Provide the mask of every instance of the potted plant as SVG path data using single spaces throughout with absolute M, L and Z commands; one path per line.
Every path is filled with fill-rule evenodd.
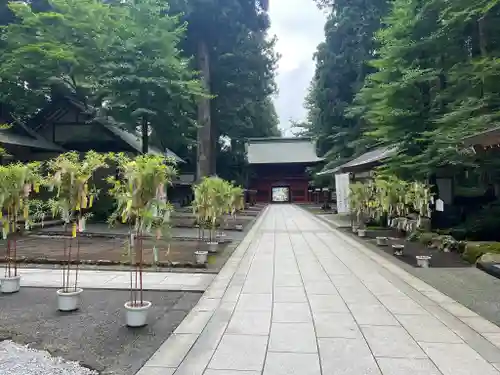
M 140 327 L 146 325 L 148 312 L 151 306 L 151 302 L 144 299 L 143 292 L 144 244 L 144 240 L 152 238 L 159 239 L 169 231 L 170 217 L 174 207 L 167 201 L 166 192 L 167 185 L 171 184 L 176 174 L 175 168 L 171 159 L 156 155 L 141 155 L 131 159 L 123 154 L 112 155 L 119 171 L 118 176 L 110 176 L 107 180 L 112 186 L 109 190 L 109 194 L 113 197 L 116 203 L 116 209 L 109 219 L 110 223 L 118 221 L 130 224 L 128 255 L 130 260 L 131 269 L 130 278 L 130 300 L 124 304 L 126 315 L 126 324 L 130 327 Z
M 19 233 L 20 217 L 24 220 L 26 229 L 29 229 L 31 222 L 40 215 L 30 215 L 30 207 L 32 207 L 30 196 L 33 192 L 37 192 L 42 181 L 40 173 L 41 164 L 37 162 L 25 163 L 27 164 L 15 163 L 0 167 L 0 201 L 3 238 L 7 240 L 7 256 L 4 277 L 0 279 L 0 288 L 3 293 L 14 293 L 19 291 L 21 277 L 18 273 L 17 260 L 17 240 Z
M 64 223 L 65 232 L 64 245 L 64 261 L 62 267 L 62 287 L 57 290 L 58 310 L 63 311 L 73 311 L 79 308 L 80 299 L 83 289 L 78 287 L 78 277 L 80 258 L 80 250 L 78 233 L 85 230 L 85 222 L 89 215 L 88 209 L 90 209 L 99 192 L 94 188 L 89 188 L 89 184 L 96 170 L 107 167 L 106 160 L 107 156 L 90 150 L 81 159 L 79 153 L 75 152 L 64 153 L 53 159 L 48 161 L 49 175 L 45 181 L 50 191 L 55 191 L 55 196 L 48 201 L 53 216 L 60 216 Z M 67 227 L 71 228 L 71 234 L 67 234 Z
M 230 213 L 236 223 L 237 213 L 245 208 L 244 191 L 241 187 L 237 186 L 231 186 L 230 195 Z M 241 231 L 243 230 L 243 224 L 235 224 L 235 229 Z
M 418 267 L 425 268 L 429 268 L 430 264 L 429 265 L 431 257 L 432 256 L 422 255 L 418 256 L 417 254 L 416 258 L 417 264 Z
M 393 254 L 396 256 L 402 256 L 403 254 L 404 248 L 404 244 L 393 244 L 392 246 L 393 250 Z
M 376 237 L 376 242 L 378 246 L 387 246 L 388 244 L 388 237 Z
M 195 198 L 193 204 L 193 211 L 196 216 L 200 226 L 208 227 L 209 232 L 208 243 L 209 252 L 217 252 L 218 246 L 218 242 L 216 236 L 216 231 L 217 225 L 224 214 L 227 210 L 228 195 L 227 182 L 217 177 L 205 177 L 199 184 L 194 187 L 194 192 Z M 204 234 L 204 229 L 202 229 L 202 233 Z

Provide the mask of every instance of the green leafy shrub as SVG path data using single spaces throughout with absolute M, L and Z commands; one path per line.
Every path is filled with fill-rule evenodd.
M 440 236 L 436 233 L 430 232 L 422 232 L 419 237 L 418 241 L 424 245 L 427 246 L 431 245 L 435 239 L 439 237 Z
M 479 241 L 500 241 L 500 231 L 497 229 L 500 228 L 500 200 L 491 203 L 484 207 L 480 210 L 468 216 L 464 223 L 458 227 L 454 228 L 450 233 L 455 238 L 459 240 L 465 239 Z
M 471 263 L 475 263 L 479 257 L 487 253 L 491 253 L 500 254 L 500 242 L 492 242 L 490 243 L 477 243 L 473 244 L 469 243 L 465 246 L 465 250 L 462 255 L 465 260 Z

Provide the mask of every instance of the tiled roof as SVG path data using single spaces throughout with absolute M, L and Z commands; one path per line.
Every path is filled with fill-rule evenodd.
M 465 138 L 461 140 L 465 146 L 477 146 L 475 145 L 490 146 L 496 145 L 499 143 L 500 131 L 500 127 L 495 127 L 482 132 L 480 132 Z
M 300 163 L 315 163 L 324 160 L 316 155 L 316 150 L 314 142 L 309 138 L 254 138 L 247 141 L 247 159 L 249 164 L 277 164 Z
M 381 161 L 393 155 L 397 152 L 397 146 L 392 145 L 382 147 L 369 151 L 354 159 L 344 164 L 332 169 L 321 171 L 316 175 L 325 175 L 329 174 L 346 172 L 352 168 L 361 166 L 376 162 Z

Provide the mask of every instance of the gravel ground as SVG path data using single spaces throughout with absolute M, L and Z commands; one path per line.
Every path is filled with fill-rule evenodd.
M 153 305 L 149 312 L 148 325 L 137 330 L 125 327 L 123 303 L 129 299 L 129 292 L 113 290 L 85 290 L 82 295 L 81 309 L 72 313 L 61 313 L 56 310 L 56 296 L 55 289 L 47 288 L 31 288 L 23 287 L 20 292 L 12 295 L 0 295 L 0 340 L 11 340 L 21 345 L 29 344 L 31 348 L 48 351 L 52 355 L 70 361 L 76 361 L 85 367 L 92 369 L 103 375 L 134 375 L 176 328 L 200 298 L 201 293 L 170 292 L 156 292 L 148 291 L 144 293 L 145 300 L 151 301 Z M 53 375 L 59 373 L 30 371 L 25 365 L 21 371 L 13 375 Z M 0 375 L 7 374 L 0 369 Z
M 4 341 L 0 343 L 0 374 L 5 375 L 98 375 L 97 372 L 81 366 L 76 362 L 66 361 L 59 357 L 52 357 L 49 352 L 29 348 L 28 346 L 19 345 L 11 341 Z

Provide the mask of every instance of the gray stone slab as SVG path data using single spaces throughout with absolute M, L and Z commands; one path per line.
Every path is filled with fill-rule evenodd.
M 500 362 L 498 363 L 493 363 L 492 365 L 498 370 L 499 370 L 500 373 Z
M 453 302 L 455 303 L 448 303 L 440 304 L 440 306 L 452 314 L 458 317 L 474 317 L 478 315 L 458 302 Z
M 268 351 L 281 352 L 317 353 L 316 337 L 313 324 L 311 323 L 273 323 L 272 325 Z
M 375 357 L 408 358 L 426 358 L 426 356 L 422 350 L 407 332 L 402 327 L 392 326 L 362 326 L 361 329 Z
M 484 333 L 483 336 L 494 345 L 500 348 L 500 333 Z
M 187 333 L 200 334 L 203 330 L 211 317 L 213 315 L 213 311 L 200 311 L 192 310 L 188 315 L 177 328 L 175 332 L 180 334 L 183 333 Z
M 292 275 L 275 275 L 274 282 L 274 286 L 276 287 L 291 286 L 303 286 L 302 278 L 301 278 L 299 274 L 296 274 Z
M 381 375 L 378 367 L 373 356 L 370 351 L 364 339 L 361 337 L 357 339 L 331 338 L 320 338 L 318 341 L 321 359 L 322 373 L 336 375 Z
M 239 310 L 234 313 L 227 328 L 226 334 L 239 334 L 262 335 L 269 335 L 271 320 L 271 311 L 249 311 Z
M 336 295 L 309 295 L 308 298 L 311 306 L 311 310 L 315 313 L 330 312 L 345 313 L 349 312 L 346 305 L 340 296 Z
M 461 320 L 472 328 L 476 331 L 480 333 L 500 333 L 500 327 L 483 318 L 479 316 L 475 317 L 464 317 L 460 318 Z
M 236 335 L 224 335 L 208 367 L 208 368 L 213 369 L 242 370 L 261 371 L 263 367 L 267 344 L 268 340 L 268 336 Z
M 230 286 L 226 291 L 222 298 L 223 303 L 224 302 L 237 302 L 238 299 L 242 290 L 242 286 Z
M 396 326 L 401 325 L 399 323 L 389 311 L 383 306 L 381 304 L 375 305 L 354 304 L 348 306 L 358 324 L 363 325 L 376 325 L 385 326 L 394 325 Z
M 236 306 L 236 310 L 253 311 L 270 311 L 272 308 L 272 294 L 241 294 Z
M 135 375 L 173 375 L 176 369 L 177 368 L 157 367 L 147 367 L 145 366 L 140 369 Z
M 321 282 L 322 281 L 318 282 L 306 282 L 305 285 L 306 293 L 309 295 L 338 295 L 338 292 L 331 281 Z
M 307 303 L 274 303 L 273 312 L 272 318 L 273 322 L 284 323 L 294 323 L 311 322 L 312 318 L 309 306 Z
M 442 375 L 440 371 L 436 367 L 429 359 L 418 359 L 396 358 L 378 358 L 377 361 L 381 370 L 382 370 L 383 375 Z
M 251 294 L 271 294 L 272 292 L 273 286 L 272 282 L 262 281 L 255 279 L 255 281 L 248 281 L 244 284 L 242 292 L 244 293 Z
M 262 373 L 259 371 L 250 371 L 220 370 L 216 370 L 208 369 L 202 374 L 205 375 L 259 375 Z
M 394 314 L 424 315 L 430 314 L 421 306 L 408 297 L 402 297 L 404 298 L 389 296 L 379 296 L 379 299 L 384 306 L 391 312 Z
M 339 293 L 342 298 L 348 305 L 353 304 L 369 304 L 376 305 L 380 303 L 378 299 L 365 287 L 355 287 L 342 286 L 337 288 Z
M 318 354 L 296 353 L 279 353 L 269 352 L 267 356 L 263 375 L 321 375 L 319 360 Z
M 194 308 L 194 310 L 199 311 L 212 311 L 216 310 L 219 305 L 221 301 L 221 299 L 212 298 L 208 298 L 202 297 Z
M 298 302 L 305 303 L 307 302 L 307 298 L 303 287 L 274 287 L 274 302 L 282 303 L 285 302 Z
M 313 316 L 317 337 L 328 338 L 328 337 L 335 338 L 357 338 L 361 337 L 361 333 L 351 314 L 347 313 L 314 313 Z
M 168 339 L 153 355 L 145 365 L 149 367 L 178 367 L 198 337 L 198 334 L 179 334 L 173 333 Z
M 463 340 L 437 319 L 429 315 L 396 315 L 396 317 L 403 326 L 416 341 L 448 343 L 463 343 Z
M 443 374 L 444 375 L 475 375 L 479 374 L 484 375 L 498 375 L 498 371 L 475 351 L 465 344 L 428 343 L 419 343 L 425 352 Z

